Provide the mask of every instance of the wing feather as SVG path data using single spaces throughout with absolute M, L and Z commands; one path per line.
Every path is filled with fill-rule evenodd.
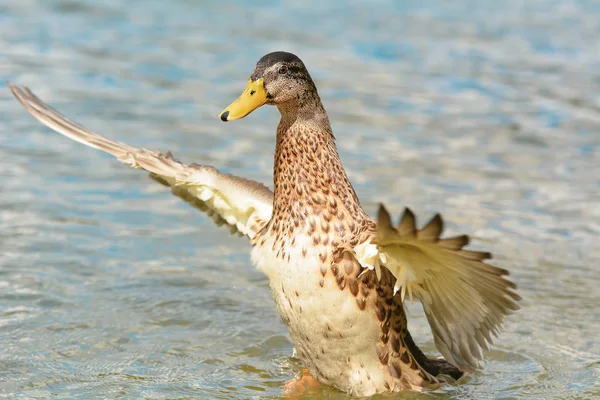
M 364 266 L 387 267 L 396 278 L 394 290 L 401 290 L 402 298 L 407 294 L 411 300 L 414 295 L 421 301 L 432 330 L 436 347 L 449 362 L 463 369 L 482 367 L 483 350 L 487 350 L 493 336 L 497 335 L 506 315 L 518 309 L 517 301 L 521 298 L 514 292 L 516 285 L 506 278 L 508 271 L 483 262 L 491 257 L 490 253 L 462 249 L 470 242 L 468 236 L 464 235 L 443 239 L 439 238 L 443 228 L 443 221 L 439 213 L 421 229 L 417 229 L 414 213 L 407 208 L 399 224 L 394 229 L 389 213 L 383 206 L 380 206 L 377 230 L 369 244 L 360 244 L 358 254 L 370 254 L 368 259 L 365 255 L 360 261 Z M 375 246 L 378 251 L 366 251 L 364 246 Z
M 251 238 L 270 219 L 272 211 L 273 193 L 265 186 L 258 182 L 222 173 L 212 166 L 193 164 L 184 164 L 176 160 L 170 152 L 161 153 L 131 146 L 124 143 L 114 141 L 90 130 L 64 116 L 45 103 L 26 87 L 20 88 L 9 82 L 8 85 L 17 99 L 27 111 L 46 126 L 78 142 L 113 155 L 120 161 L 134 168 L 140 168 L 149 172 L 152 178 L 170 187 L 173 193 L 205 212 L 219 225 L 227 224 L 232 233 L 238 232 Z

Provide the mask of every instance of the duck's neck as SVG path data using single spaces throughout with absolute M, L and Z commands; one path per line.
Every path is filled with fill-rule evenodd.
M 359 201 L 342 165 L 336 148 L 335 141 L 326 112 L 317 96 L 302 104 L 278 105 L 282 117 L 277 130 L 277 138 L 274 165 L 274 217 L 297 219 L 303 219 L 308 215 L 321 215 L 325 210 L 334 211 L 337 207 L 357 216 L 362 215 Z

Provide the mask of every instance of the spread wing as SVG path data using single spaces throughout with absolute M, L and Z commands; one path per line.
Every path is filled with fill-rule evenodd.
M 152 178 L 171 187 L 174 194 L 182 198 L 208 214 L 218 225 L 227 224 L 233 233 L 237 232 L 250 238 L 269 221 L 272 211 L 273 193 L 266 187 L 258 182 L 227 174 L 222 174 L 214 167 L 195 164 L 184 164 L 174 159 L 170 153 L 162 153 L 133 147 L 123 143 L 113 141 L 92 131 L 70 120 L 49 106 L 36 96 L 27 87 L 21 88 L 9 82 L 8 85 L 15 96 L 27 111 L 46 126 L 76 141 L 111 154 L 120 161 L 134 168 L 141 168 L 150 172 Z
M 417 229 L 414 214 L 407 208 L 399 224 L 395 229 L 385 208 L 380 206 L 377 231 L 369 243 L 360 247 L 357 252 L 363 265 L 377 270 L 385 266 L 397 279 L 393 290 L 400 291 L 403 300 L 407 294 L 412 301 L 414 295 L 422 304 L 432 330 L 436 347 L 449 362 L 464 369 L 482 367 L 482 350 L 487 350 L 492 341 L 492 335 L 497 335 L 505 316 L 518 309 L 517 301 L 521 298 L 514 292 L 516 285 L 506 278 L 508 271 L 485 263 L 485 259 L 491 258 L 491 254 L 463 249 L 469 242 L 469 238 L 465 235 L 442 239 L 443 221 L 439 214 L 421 229 Z

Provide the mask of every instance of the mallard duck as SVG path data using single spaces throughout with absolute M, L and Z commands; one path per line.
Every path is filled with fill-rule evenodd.
M 111 154 L 123 163 L 149 171 L 152 178 L 171 187 L 174 194 L 205 211 L 216 221 L 249 238 L 252 248 L 252 262 L 267 276 L 276 305 L 293 341 L 296 354 L 313 377 L 350 395 L 363 396 L 406 389 L 419 390 L 438 387 L 449 378 L 459 379 L 465 372 L 482 367 L 483 354 L 503 323 L 505 316 L 518 309 L 516 285 L 506 278 L 509 272 L 486 263 L 489 253 L 463 249 L 470 242 L 467 235 L 441 239 L 443 221 L 439 214 L 418 230 L 414 214 L 407 208 L 396 227 L 385 207 L 380 206 L 377 221 L 365 213 L 341 163 L 328 117 L 307 68 L 297 56 L 286 52 L 272 52 L 259 60 L 241 96 L 220 114 L 220 120 L 229 121 L 243 118 L 264 104 L 277 106 L 281 116 L 276 135 L 273 192 L 260 183 L 220 172 L 212 166 L 180 163 L 170 155 L 137 148 L 105 138 L 66 118 L 38 98 L 28 89 L 9 84 L 11 90 L 27 111 L 48 127 L 76 141 Z M 432 330 L 435 345 L 444 358 L 428 358 L 417 346 L 408 330 L 404 301 L 420 300 Z

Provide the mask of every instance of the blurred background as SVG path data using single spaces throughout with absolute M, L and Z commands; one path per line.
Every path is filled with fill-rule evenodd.
M 521 311 L 508 318 L 504 332 L 486 358 L 486 369 L 457 384 L 427 394 L 406 393 L 403 398 L 473 398 L 590 399 L 600 395 L 600 39 L 600 2 L 590 0 L 446 1 L 237 1 L 0 0 L 0 79 L 30 86 L 40 97 L 71 118 L 114 139 L 146 148 L 171 151 L 182 161 L 203 163 L 272 185 L 272 161 L 278 112 L 266 106 L 241 121 L 224 124 L 216 117 L 241 92 L 257 60 L 268 51 L 285 50 L 299 55 L 315 79 L 337 137 L 340 154 L 366 210 L 373 216 L 380 201 L 397 216 L 409 205 L 424 223 L 435 211 L 444 214 L 449 234 L 467 233 L 475 237 L 472 248 L 493 251 L 496 265 L 510 270 L 523 298 Z M 27 115 L 4 86 L 0 94 L 0 398 L 279 398 L 284 384 L 302 368 L 273 303 L 266 278 L 250 264 L 248 243 L 220 228 L 139 171 L 128 169 L 108 156 L 52 132 Z M 418 305 L 409 306 L 412 335 L 427 353 L 436 354 L 429 329 Z M 339 392 L 324 389 L 315 398 L 345 399 Z

